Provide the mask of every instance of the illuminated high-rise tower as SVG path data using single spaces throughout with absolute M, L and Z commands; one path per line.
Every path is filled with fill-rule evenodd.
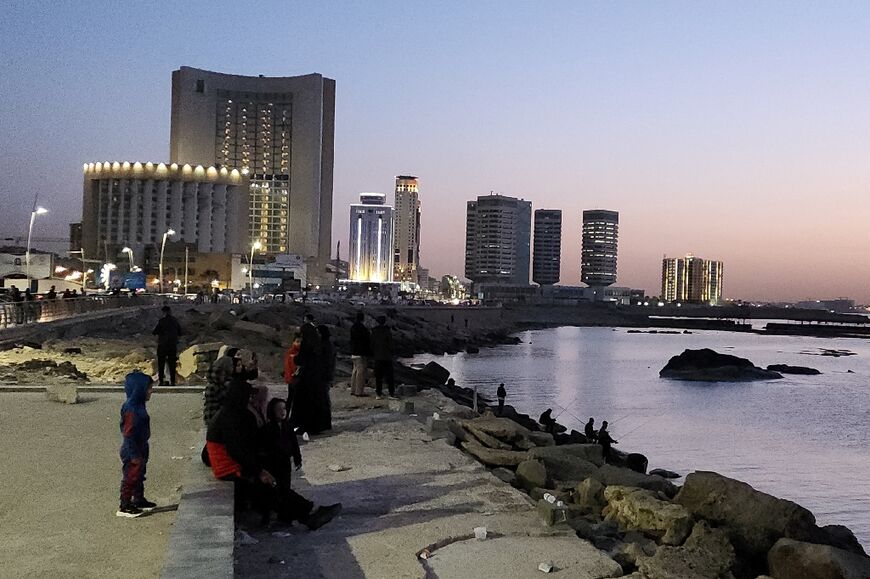
M 386 195 L 379 193 L 361 193 L 360 203 L 351 205 L 350 214 L 350 239 L 351 247 L 349 259 L 349 278 L 354 281 L 369 282 L 388 282 L 393 280 L 392 246 L 393 234 L 393 208 L 384 204 Z
M 333 177 L 335 81 L 316 74 L 293 77 L 254 77 L 224 74 L 186 67 L 173 71 L 170 147 L 170 161 L 183 164 L 237 168 L 248 177 L 250 194 L 249 234 L 252 241 L 259 240 L 267 254 L 291 253 L 300 255 L 318 267 L 309 270 L 309 277 L 317 283 L 321 271 L 330 260 Z
M 581 259 L 581 281 L 590 286 L 608 286 L 616 282 L 617 274 L 617 262 L 618 228 L 619 219 L 618 212 L 607 210 L 584 210 L 583 215 Z
M 663 258 L 662 269 L 662 282 L 661 299 L 665 301 L 704 303 L 715 305 L 721 301 L 723 281 L 723 265 L 721 261 L 706 260 L 689 254 L 684 258 Z
M 560 279 L 561 253 L 562 210 L 538 209 L 534 211 L 533 271 L 532 276 L 533 281 L 540 285 L 550 285 L 558 283 Z
M 394 255 L 394 280 L 403 284 L 416 286 L 418 278 L 420 243 L 420 205 L 417 176 L 401 175 L 395 178 L 395 223 L 393 247 Z

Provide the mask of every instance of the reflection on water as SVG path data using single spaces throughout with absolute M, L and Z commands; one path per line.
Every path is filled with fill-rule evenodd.
M 418 355 L 411 362 L 438 361 L 463 387 L 477 384 L 480 392 L 494 399 L 499 382 L 506 383 L 508 403 L 535 417 L 550 406 L 562 424 L 580 430 L 589 416 L 612 422 L 610 429 L 622 449 L 644 452 L 652 465 L 685 473 L 694 470 L 711 470 L 749 482 L 757 489 L 798 502 L 815 512 L 820 524 L 843 523 L 852 529 L 864 545 L 870 545 L 870 431 L 870 344 L 862 340 L 780 336 L 704 331 L 687 334 L 628 334 L 625 329 L 565 327 L 519 333 L 522 344 L 481 350 L 480 354 L 447 356 Z M 659 379 L 658 372 L 670 358 L 685 349 L 704 347 L 748 358 L 759 366 L 779 363 L 817 367 L 823 374 L 818 376 L 786 375 L 783 380 L 748 383 L 698 383 Z M 807 354 L 820 353 L 822 349 L 851 350 L 856 356 L 834 357 Z

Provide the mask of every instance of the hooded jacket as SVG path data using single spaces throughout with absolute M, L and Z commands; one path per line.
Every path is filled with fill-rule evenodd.
M 125 392 L 128 398 L 121 407 L 120 416 L 120 428 L 123 438 L 120 454 L 123 459 L 138 459 L 147 460 L 149 455 L 150 418 L 146 408 L 146 400 L 147 390 L 152 381 L 151 377 L 141 372 L 137 371 L 128 374 L 125 378 Z

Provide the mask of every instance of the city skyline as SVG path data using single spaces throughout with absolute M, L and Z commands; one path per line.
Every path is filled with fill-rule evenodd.
M 46 5 L 12 3 L 2 24 L 0 76 L 7 103 L 0 115 L 0 172 L 0 233 L 5 237 L 24 233 L 34 192 L 51 212 L 40 219 L 34 237 L 66 237 L 69 223 L 79 219 L 82 162 L 164 160 L 169 140 L 170 72 L 186 65 L 240 75 L 290 76 L 319 72 L 337 81 L 334 207 L 348 207 L 360 190 L 389 191 L 395 174 L 418 174 L 425 178 L 426 208 L 421 246 L 425 266 L 437 275 L 462 273 L 464 202 L 493 191 L 563 211 L 561 284 L 579 279 L 581 212 L 589 207 L 612 207 L 620 211 L 619 284 L 658 292 L 662 254 L 714 255 L 728 264 L 727 298 L 783 300 L 845 296 L 870 303 L 865 197 L 870 180 L 865 141 L 870 129 L 870 81 L 864 75 L 870 7 L 856 2 L 819 6 L 709 6 L 662 2 L 654 6 L 492 3 L 438 5 L 384 2 L 375 6 L 264 5 L 288 30 L 281 36 L 259 36 L 241 6 L 187 3 L 169 23 L 156 10 L 137 12 L 112 4 L 101 5 L 100 14 L 115 25 L 94 29 L 89 11 L 72 4 Z M 397 52 L 391 38 L 411 18 L 427 23 Z M 333 242 L 347 239 L 347 214 L 335 210 L 332 223 Z M 232 27 L 233 35 L 215 35 L 197 24 L 207 9 L 213 28 Z M 75 34 L 88 24 L 90 35 Z

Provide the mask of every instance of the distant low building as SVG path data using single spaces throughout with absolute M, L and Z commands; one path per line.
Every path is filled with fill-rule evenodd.
M 536 305 L 578 305 L 583 303 L 602 302 L 623 305 L 631 305 L 638 295 L 642 295 L 644 290 L 637 290 L 625 287 L 616 287 L 612 286 L 602 287 L 561 286 L 557 285 L 537 287 L 533 286 L 513 285 L 481 284 L 476 289 L 476 298 L 486 302 L 491 302 Z
M 84 171 L 82 237 L 81 246 L 88 257 L 116 261 L 126 247 L 132 249 L 135 262 L 142 262 L 146 250 L 160 250 L 164 236 L 170 229 L 175 232 L 167 237 L 167 241 L 182 241 L 202 253 L 244 253 L 249 250 L 248 227 L 248 190 L 246 178 L 236 169 L 157 163 L 85 163 Z
M 690 254 L 683 258 L 663 258 L 662 267 L 662 279 L 661 300 L 668 302 L 704 303 L 715 305 L 722 301 L 723 275 L 723 262 L 703 259 Z
M 838 298 L 827 300 L 811 300 L 801 301 L 794 304 L 794 308 L 817 310 L 823 310 L 838 313 L 850 313 L 855 311 L 855 301 L 847 298 Z
M 15 246 L 11 247 L 0 247 L 0 278 L 3 282 L 3 287 L 14 285 L 22 291 L 27 287 L 27 269 L 26 248 Z M 52 276 L 54 269 L 54 255 L 50 253 L 31 249 L 30 256 L 29 277 L 33 280 L 46 279 Z

